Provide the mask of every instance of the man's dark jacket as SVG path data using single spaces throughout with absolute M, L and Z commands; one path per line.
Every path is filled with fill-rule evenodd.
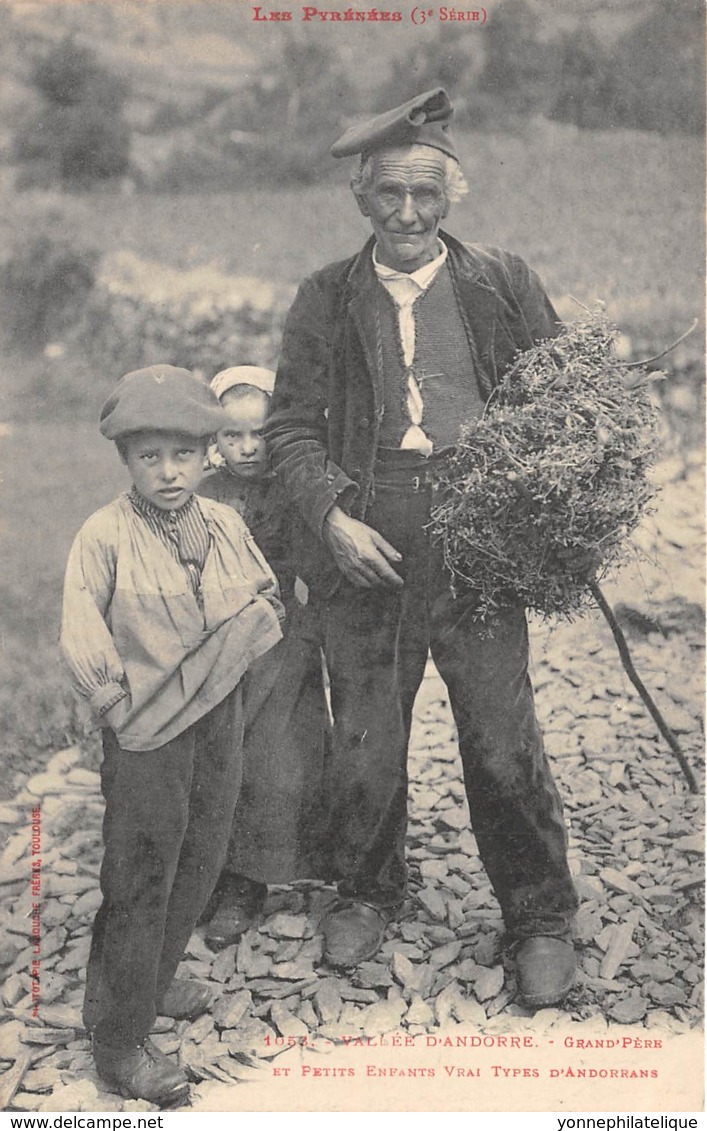
M 309 529 L 303 540 L 302 576 L 312 584 L 335 568 L 321 538 L 323 519 L 335 503 L 363 521 L 370 497 L 383 403 L 383 375 L 376 309 L 379 284 L 372 264 L 373 237 L 358 255 L 330 265 L 303 280 L 286 320 L 271 413 L 265 430 L 274 466 L 293 505 L 300 511 Z M 557 335 L 559 320 L 536 274 L 519 257 L 498 248 L 464 244 L 442 231 L 440 236 L 449 248 L 448 265 L 474 364 L 469 380 L 477 380 L 483 399 L 491 393 L 519 350 L 529 349 L 536 341 Z

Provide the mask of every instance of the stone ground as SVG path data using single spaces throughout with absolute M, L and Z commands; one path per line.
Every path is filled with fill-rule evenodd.
M 390 926 L 380 956 L 344 977 L 324 968 L 318 924 L 334 892 L 317 884 L 271 890 L 262 926 L 217 955 L 208 950 L 198 930 L 190 942 L 181 973 L 212 983 L 218 994 L 212 1011 L 192 1024 L 158 1018 L 155 1040 L 165 1052 L 176 1054 L 193 1079 L 192 1103 L 207 1103 L 210 1089 L 251 1079 L 289 1040 L 341 1042 L 343 1035 L 373 1037 L 393 1031 L 424 1035 L 458 1022 L 488 1034 L 530 1024 L 532 1015 L 516 1002 L 513 976 L 501 957 L 501 920 L 469 827 L 454 731 L 444 686 L 430 664 L 417 702 L 410 757 L 409 898 L 400 921 Z M 531 1023 L 552 1026 L 568 1019 L 680 1033 L 701 1027 L 703 1012 L 703 798 L 690 794 L 676 762 L 623 672 L 609 629 L 597 612 L 570 626 L 533 626 L 534 683 L 549 754 L 566 807 L 572 867 L 581 901 L 578 923 L 579 978 L 563 1009 L 537 1013 Z M 127 1101 L 103 1089 L 94 1072 L 80 1013 L 92 918 L 99 904 L 98 880 L 101 852 L 99 777 L 79 747 L 56 752 L 43 771 L 30 777 L 13 801 L 0 804 L 4 849 L 0 858 L 0 963 L 5 971 L 0 1025 L 0 1111 L 149 1111 L 147 1103 Z M 639 579 L 630 569 L 606 590 L 629 634 L 635 662 L 701 779 L 703 666 L 701 552 L 701 476 L 695 472 L 680 480 L 669 467 L 660 509 L 637 539 L 646 554 Z M 31 811 L 41 805 L 41 917 L 39 1003 L 32 1011 Z

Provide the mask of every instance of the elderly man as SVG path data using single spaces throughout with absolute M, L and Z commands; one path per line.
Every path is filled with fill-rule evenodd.
M 557 332 L 557 317 L 537 277 L 520 258 L 499 249 L 463 244 L 439 229 L 451 205 L 466 189 L 449 126 L 452 108 L 445 91 L 437 88 L 350 130 L 332 148 L 333 157 L 359 156 L 352 186 L 358 208 L 371 222 L 373 236 L 358 255 L 323 268 L 302 283 L 287 319 L 267 436 L 277 472 L 305 521 L 310 587 L 321 607 L 334 722 L 328 847 L 341 898 L 324 920 L 325 957 L 332 966 L 347 968 L 374 956 L 406 893 L 407 751 L 413 705 L 430 651 L 448 690 L 456 725 L 473 830 L 504 919 L 521 997 L 532 1008 L 559 1002 L 568 993 L 576 969 L 571 928 L 577 901 L 568 868 L 561 804 L 547 764 L 528 677 L 528 644 L 525 612 L 518 606 L 500 616 L 489 638 L 474 620 L 475 591 L 456 588 L 428 531 L 434 477 L 457 438 L 460 423 L 477 415 L 517 351 Z

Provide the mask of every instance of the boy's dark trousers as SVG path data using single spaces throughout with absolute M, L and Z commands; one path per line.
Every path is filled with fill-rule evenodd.
M 130 752 L 121 749 L 112 730 L 103 731 L 102 789 L 106 804 L 103 831 L 105 848 L 100 880 L 103 900 L 94 923 L 84 1006 L 84 1023 L 102 1043 L 120 1048 L 140 1043 L 149 1033 L 197 921 L 206 904 L 223 865 L 242 773 L 242 709 L 240 683 L 218 706 L 172 741 L 154 751 Z
M 476 597 L 470 589 L 454 594 L 440 547 L 433 544 L 428 528 L 432 495 L 425 472 L 395 466 L 377 469 L 374 501 L 364 521 L 381 533 L 404 557 L 397 569 L 406 582 L 402 588 L 356 588 L 345 581 L 325 605 L 325 654 L 330 675 L 334 731 L 328 778 L 328 846 L 341 895 L 388 907 L 398 906 L 406 893 L 407 755 L 413 704 L 430 652 L 447 687 L 457 728 L 464 781 L 479 852 L 502 908 L 506 929 L 516 938 L 538 935 L 569 936 L 577 901 L 567 863 L 567 839 L 560 800 L 547 764 L 528 675 L 528 640 L 524 610 L 517 606 L 500 615 L 490 636 L 474 619 Z

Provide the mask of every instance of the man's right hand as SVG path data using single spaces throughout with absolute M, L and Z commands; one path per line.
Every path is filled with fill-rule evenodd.
M 338 506 L 334 506 L 326 516 L 323 527 L 323 537 L 330 550 L 339 569 L 349 582 L 358 587 L 369 588 L 382 586 L 395 587 L 403 585 L 403 580 L 391 565 L 402 561 L 402 555 L 376 531 L 364 523 L 349 516 Z

